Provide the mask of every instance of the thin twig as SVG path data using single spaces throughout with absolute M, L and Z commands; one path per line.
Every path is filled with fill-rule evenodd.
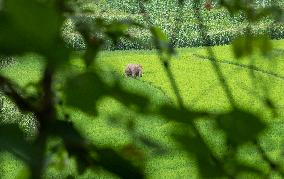
M 43 94 L 41 99 L 41 103 L 40 109 L 36 114 L 37 119 L 39 122 L 39 130 L 38 128 L 39 133 L 37 138 L 35 141 L 35 158 L 36 162 L 33 162 L 37 165 L 31 167 L 32 173 L 32 178 L 37 179 L 37 178 L 41 178 L 43 170 L 44 170 L 44 164 L 46 144 L 48 136 L 48 129 L 49 125 L 52 121 L 56 120 L 56 115 L 53 100 L 54 97 L 52 87 L 54 70 L 52 69 L 52 65 L 48 64 L 47 64 L 45 68 L 43 77 L 42 82 L 42 86 Z

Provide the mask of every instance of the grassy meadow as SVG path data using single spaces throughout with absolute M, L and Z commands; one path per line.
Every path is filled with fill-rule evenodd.
M 134 140 L 130 135 L 142 136 L 158 142 L 164 147 L 164 152 L 146 148 L 146 154 L 138 157 L 146 159 L 145 169 L 148 178 L 198 178 L 197 162 L 177 145 L 171 137 L 173 132 L 178 132 L 182 126 L 173 122 L 169 122 L 157 115 L 140 114 L 129 109 L 113 99 L 105 98 L 98 102 L 98 117 L 89 116 L 77 110 L 70 108 L 63 108 L 70 113 L 71 119 L 79 130 L 90 140 L 102 146 L 113 146 L 118 150 L 127 152 L 127 148 L 122 147 Z M 213 48 L 219 64 L 237 104 L 240 108 L 251 111 L 262 118 L 269 127 L 260 137 L 261 144 L 270 157 L 275 161 L 283 161 L 284 135 L 284 99 L 283 95 L 284 87 L 284 40 L 273 41 L 274 49 L 270 56 L 264 57 L 257 53 L 250 57 L 243 59 L 236 59 L 233 54 L 231 46 L 217 46 Z M 99 70 L 105 80 L 113 81 L 107 74 L 115 73 L 125 86 L 125 88 L 151 97 L 151 109 L 165 103 L 177 103 L 176 97 L 161 63 L 155 51 L 141 50 L 130 50 L 128 51 L 103 51 L 95 62 L 94 69 Z M 199 111 L 204 110 L 215 112 L 227 111 L 231 108 L 210 61 L 206 57 L 206 48 L 198 48 L 185 48 L 177 49 L 177 55 L 170 61 L 170 66 L 182 97 L 187 108 Z M 27 86 L 32 82 L 38 81 L 43 68 L 44 60 L 40 61 L 33 55 L 27 55 L 18 62 L 2 69 L 1 72 L 22 86 Z M 216 123 L 205 118 L 196 121 L 198 127 L 209 146 L 213 149 L 217 156 L 222 154 L 225 144 L 224 134 L 216 128 Z M 75 171 L 75 165 L 73 159 L 69 159 L 66 152 L 56 156 L 51 155 L 46 162 L 49 168 L 45 174 L 45 178 L 64 178 Z M 0 157 L 0 172 L 4 174 L 3 178 L 15 178 L 25 171 L 24 165 L 6 153 L 2 153 Z M 239 160 L 252 165 L 263 171 L 268 171 L 269 167 L 259 156 L 254 146 L 249 144 L 243 146 L 237 153 Z M 28 136 L 36 133 L 32 117 L 24 118 L 31 114 L 20 114 L 13 109 L 13 103 L 5 102 L 4 107 L 8 115 L 10 110 L 10 118 L 14 122 L 18 122 Z M 61 80 L 73 74 L 66 71 L 79 72 L 84 67 L 79 55 L 74 55 L 71 62 L 73 70 L 62 69 L 56 76 L 58 82 L 55 88 L 60 88 Z M 144 70 L 143 78 L 138 79 L 125 78 L 124 69 L 128 63 L 138 63 L 142 65 Z M 75 174 L 76 178 L 114 178 L 116 177 L 104 171 L 96 173 L 90 171 L 81 176 Z M 244 173 L 236 178 L 257 178 L 257 176 Z M 134 134 L 129 128 L 131 119 L 135 119 Z M 267 103 L 266 95 L 276 105 L 273 109 Z M 50 148 L 56 143 L 56 138 L 48 143 Z M 271 178 L 281 178 L 277 174 L 272 173 Z M 23 122 L 13 115 L 22 116 Z M 63 113 L 60 107 L 58 113 Z M 27 89 L 33 92 L 32 87 Z M 255 79 L 251 78 L 252 74 Z M 137 143 L 142 147 L 146 147 Z

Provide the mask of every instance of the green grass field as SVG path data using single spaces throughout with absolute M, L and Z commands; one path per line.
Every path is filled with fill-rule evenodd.
M 274 49 L 269 57 L 263 57 L 257 53 L 249 58 L 236 60 L 230 46 L 217 46 L 213 48 L 218 60 L 218 62 L 239 107 L 252 112 L 261 117 L 269 127 L 260 137 L 261 144 L 270 157 L 276 161 L 284 161 L 283 155 L 284 141 L 284 70 L 284 40 L 279 41 L 273 41 Z M 98 102 L 98 117 L 92 117 L 71 108 L 64 109 L 71 114 L 71 119 L 79 130 L 92 141 L 101 146 L 114 146 L 118 150 L 125 150 L 121 147 L 133 141 L 127 128 L 130 119 L 135 119 L 135 126 L 136 134 L 158 141 L 165 146 L 166 152 L 162 154 L 154 150 L 146 148 L 147 154 L 141 157 L 146 158 L 146 173 L 148 178 L 198 178 L 198 172 L 195 161 L 172 140 L 171 133 L 182 126 L 175 123 L 167 121 L 160 116 L 136 114 L 113 99 L 106 98 Z M 177 103 L 176 98 L 169 81 L 157 56 L 155 51 L 103 51 L 95 63 L 95 67 L 104 73 L 109 70 L 120 75 L 126 88 L 146 94 L 152 98 L 152 108 L 164 103 Z M 205 48 L 184 48 L 177 49 L 178 53 L 170 64 L 184 102 L 189 109 L 217 112 L 228 111 L 230 106 L 209 60 L 200 56 L 206 56 Z M 0 71 L 23 86 L 27 85 L 31 82 L 39 80 L 43 64 L 34 56 L 30 55 L 25 57 L 20 61 Z M 215 121 L 200 120 L 196 122 L 206 141 L 217 155 L 221 155 L 225 145 L 224 135 L 216 127 Z M 57 166 L 59 156 L 51 156 L 48 164 L 52 165 L 44 176 L 48 178 L 62 178 L 75 171 L 74 161 L 67 158 L 63 153 L 61 157 L 67 162 L 63 165 Z M 245 145 L 237 153 L 239 159 L 264 171 L 268 171 L 268 167 L 258 154 L 256 149 L 251 145 Z M 24 171 L 23 165 L 8 154 L 2 154 L 0 162 L 0 172 L 4 174 L 3 178 L 15 178 L 19 173 Z M 123 77 L 124 67 L 129 63 L 137 63 L 142 64 L 144 71 L 143 78 L 135 80 Z M 88 172 L 77 178 L 106 178 L 115 177 L 110 174 L 100 170 L 98 173 Z M 75 70 L 79 72 L 82 67 L 79 57 L 75 56 L 71 61 Z M 19 124 L 28 132 L 35 132 L 32 128 L 28 126 L 29 120 L 25 120 Z M 275 113 L 265 102 L 266 95 L 275 103 Z M 68 70 L 63 70 L 57 75 L 58 82 L 69 75 Z M 257 176 L 242 174 L 237 178 L 257 178 Z M 253 69 L 249 65 L 252 59 L 256 61 Z M 281 178 L 276 174 L 272 173 L 271 178 Z M 251 80 L 251 74 L 255 74 L 255 81 Z M 119 119 L 112 117 L 119 115 Z M 6 107 L 11 106 L 10 102 Z

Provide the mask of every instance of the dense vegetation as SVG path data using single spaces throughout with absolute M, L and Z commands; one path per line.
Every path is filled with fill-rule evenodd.
M 283 19 L 282 1 L 241 1 L 237 0 L 199 1 L 162 1 L 100 1 L 96 4 L 87 0 L 68 1 L 58 0 L 43 1 L 39 0 L 0 0 L 0 49 L 1 59 L 0 82 L 0 152 L 0 177 L 7 178 L 152 178 L 284 178 L 283 159 L 283 83 L 284 75 L 283 71 L 284 41 L 270 41 L 271 35 L 268 30 L 259 30 L 262 23 L 269 28 L 273 25 L 277 38 L 281 38 Z M 230 27 L 234 29 L 238 26 L 246 29 L 227 42 L 233 40 L 231 45 L 214 47 L 207 46 L 220 43 L 210 34 Z M 141 63 L 145 71 L 143 77 L 139 79 L 126 78 L 123 74 L 123 69 L 127 63 Z M 179 32 L 189 28 L 180 28 L 183 24 L 192 25 L 196 32 Z M 139 47 L 138 51 L 101 51 L 105 49 L 127 49 Z M 198 48 L 172 48 L 179 46 L 198 46 L 206 45 Z M 170 25 L 165 22 L 163 17 L 174 20 Z M 156 49 L 145 51 L 140 48 L 152 48 Z M 194 44 L 189 39 L 198 39 Z M 231 23 L 236 18 L 237 25 Z M 218 16 L 224 13 L 223 19 Z M 188 9 L 190 13 L 182 13 Z M 121 19 L 124 14 L 127 18 Z
M 164 33 L 169 37 L 175 47 L 188 47 L 206 45 L 222 45 L 230 43 L 236 38 L 245 34 L 249 26 L 251 26 L 251 33 L 255 35 L 265 34 L 274 39 L 280 39 L 284 37 L 284 27 L 282 23 L 276 22 L 272 16 L 267 16 L 251 24 L 246 18 L 244 13 L 231 14 L 228 10 L 216 2 L 212 1 L 211 6 L 207 8 L 206 3 L 208 1 L 202 1 L 197 5 L 194 6 L 191 0 L 186 0 L 183 7 L 179 7 L 178 2 L 169 0 L 163 1 L 157 0 L 153 0 L 146 4 L 145 5 L 145 11 L 149 17 L 150 23 L 161 28 Z M 114 0 L 110 1 L 103 1 L 83 3 L 79 7 L 81 12 L 86 12 L 84 18 L 93 21 L 97 18 L 102 18 L 110 20 L 129 21 L 134 21 L 145 25 L 144 14 L 140 9 L 138 1 L 132 0 L 125 1 L 123 0 Z M 146 30 L 142 30 L 138 28 L 129 28 L 128 33 L 136 39 L 134 40 L 127 38 L 121 39 L 117 45 L 106 44 L 104 48 L 111 49 L 151 49 L 155 47 L 151 40 L 151 33 Z M 64 36 L 68 44 L 75 49 L 84 49 L 85 47 L 83 39 L 74 30 L 74 25 L 71 20 L 68 20 L 64 28 Z M 210 44 L 204 44 L 202 37 L 199 36 L 199 29 L 198 24 L 194 16 L 194 10 L 199 8 L 203 17 L 204 24 L 208 29 L 207 37 L 211 39 Z M 275 2 L 269 1 L 264 1 L 264 3 L 259 3 L 253 4 L 257 7 L 264 8 L 273 5 L 281 7 L 284 7 L 284 1 L 279 0 Z

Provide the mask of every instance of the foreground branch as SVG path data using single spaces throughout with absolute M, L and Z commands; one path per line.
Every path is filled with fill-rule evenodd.
M 0 76 L 0 91 L 4 93 L 4 95 L 8 96 L 12 101 L 14 101 L 19 108 L 20 110 L 28 112 L 36 112 L 37 110 L 37 108 L 30 103 L 27 99 L 22 96 L 23 92 L 21 92 L 20 87 L 19 87 L 14 84 L 8 79 L 6 77 Z

